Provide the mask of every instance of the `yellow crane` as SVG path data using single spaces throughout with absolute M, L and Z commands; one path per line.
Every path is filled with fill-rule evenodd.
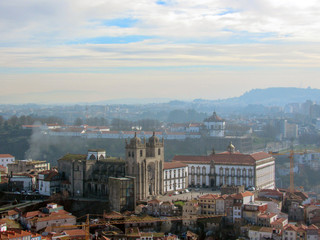
M 294 155 L 302 155 L 308 153 L 306 149 L 303 152 L 299 151 L 301 152 L 294 151 L 293 147 L 292 145 L 290 151 L 286 152 L 269 152 L 270 155 L 276 155 L 274 156 L 281 155 L 287 155 L 290 160 L 290 181 L 289 192 L 292 193 L 294 192 Z M 316 150 L 312 150 L 312 152 L 320 152 L 320 151 Z
M 84 228 L 86 234 L 85 235 L 85 240 L 90 240 L 90 227 L 105 225 L 129 224 L 138 223 L 143 223 L 160 222 L 175 221 L 188 220 L 191 218 L 189 217 L 182 217 L 176 216 L 172 217 L 168 217 L 161 219 L 162 218 L 144 219 L 139 219 L 138 217 L 135 219 L 126 219 L 126 217 L 124 217 L 124 219 L 105 221 L 107 220 L 100 220 L 96 223 L 91 223 L 90 225 L 90 215 L 102 216 L 104 215 L 96 214 L 87 214 L 83 216 L 78 218 L 78 219 L 83 217 L 86 216 L 86 220 L 85 224 L 77 225 L 66 225 L 54 226 L 54 228 L 70 228 L 79 227 Z M 196 216 L 199 219 L 204 219 L 220 217 L 226 216 L 225 214 L 213 215 L 201 214 Z M 68 240 L 68 237 L 64 238 Z

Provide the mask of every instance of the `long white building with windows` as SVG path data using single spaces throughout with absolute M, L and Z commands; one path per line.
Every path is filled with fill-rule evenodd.
M 188 165 L 180 162 L 164 162 L 164 192 L 177 191 L 182 190 L 188 187 L 189 183 L 188 182 Z
M 189 186 L 206 187 L 219 187 L 223 185 L 232 185 L 236 186 L 243 185 L 246 187 L 254 187 L 257 189 L 271 189 L 275 188 L 275 162 L 272 156 L 264 152 L 259 152 L 251 154 L 244 154 L 235 151 L 235 147 L 230 143 L 226 152 L 204 156 L 186 156 L 178 155 L 174 157 L 172 161 L 184 163 L 188 165 L 188 172 L 189 178 L 188 180 Z

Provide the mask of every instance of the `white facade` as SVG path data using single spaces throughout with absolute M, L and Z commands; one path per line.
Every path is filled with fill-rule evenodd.
M 164 169 L 164 192 L 177 191 L 182 190 L 188 187 L 188 170 L 186 165 L 185 167 L 181 167 L 166 169 Z
M 208 186 L 210 185 L 209 178 L 210 168 L 210 164 L 195 164 L 191 163 L 193 164 L 188 164 L 189 181 L 189 185 L 192 186 Z
M 255 185 L 257 189 L 273 189 L 276 187 L 275 184 L 275 162 L 273 161 L 269 161 L 265 163 L 264 162 L 265 160 L 263 159 L 259 161 L 257 161 L 256 172 L 256 181 Z
M 206 127 L 209 132 L 209 135 L 212 137 L 224 137 L 225 135 L 225 122 L 204 122 L 204 123 Z
M 0 165 L 6 167 L 7 167 L 7 164 L 12 163 L 15 161 L 15 157 L 9 154 L 0 154 Z
M 240 205 L 233 206 L 233 223 L 242 218 L 242 205 L 238 204 Z
M 214 137 L 224 137 L 225 135 L 225 127 L 226 129 L 225 121 L 216 114 L 216 112 L 213 112 L 213 115 L 208 118 L 204 120 L 204 124 L 209 133 L 209 136 Z
M 254 186 L 254 166 L 250 166 L 232 165 L 233 166 L 227 165 L 216 165 L 215 167 L 216 175 L 217 173 L 216 182 L 217 186 L 226 185 L 234 185 L 239 186 L 244 185 L 245 187 Z
M 274 158 L 269 154 L 262 152 L 250 154 L 242 154 L 238 152 L 222 152 L 224 153 L 214 154 L 207 156 L 175 156 L 173 159 L 174 162 L 181 162 L 188 165 L 189 183 L 190 186 L 203 187 L 219 187 L 224 185 L 237 186 L 253 187 L 257 189 L 275 189 L 275 165 Z
M 42 179 L 40 179 L 40 174 L 39 177 L 39 194 L 47 196 L 50 196 L 51 195 L 50 190 L 50 181 L 45 181 Z

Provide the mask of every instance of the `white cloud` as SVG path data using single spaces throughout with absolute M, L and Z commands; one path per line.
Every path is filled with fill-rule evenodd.
M 0 91 L 5 96 L 30 92 L 58 90 L 62 86 L 67 90 L 90 90 L 108 88 L 114 89 L 113 93 L 119 93 L 123 89 L 123 94 L 130 95 L 133 88 L 139 87 L 138 94 L 149 94 L 155 86 L 158 90 L 159 97 L 175 97 L 174 94 L 185 96 L 189 90 L 193 92 L 190 97 L 210 97 L 214 90 L 217 97 L 232 96 L 241 90 L 245 91 L 255 87 L 288 85 L 299 86 L 302 80 L 307 81 L 311 87 L 320 87 L 316 77 L 318 73 L 315 69 L 319 68 L 319 34 L 320 24 L 319 19 L 320 2 L 309 0 L 304 1 L 248 0 L 204 0 L 200 2 L 185 0 L 173 0 L 162 6 L 151 0 L 130 1 L 126 0 L 73 0 L 65 1 L 11 0 L 0 2 L 0 81 L 3 87 Z M 124 44 L 94 44 L 91 39 L 99 38 L 122 37 Z M 115 19 L 134 19 L 133 23 L 126 27 L 108 26 L 105 22 Z M 130 36 L 142 36 L 138 42 L 130 42 Z M 201 84 L 194 88 L 195 82 Z M 231 92 L 230 86 L 235 87 Z

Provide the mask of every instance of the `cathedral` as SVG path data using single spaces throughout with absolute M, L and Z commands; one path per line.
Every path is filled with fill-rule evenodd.
M 161 142 L 158 137 L 157 138 L 153 132 L 153 136 L 149 138 L 147 143 L 145 139 L 143 141 L 135 135 L 130 141 L 131 142 L 126 142 L 126 176 L 136 177 L 136 194 L 137 200 L 144 199 L 155 196 L 160 195 L 164 193 L 163 184 L 163 177 L 164 155 L 164 141 L 162 138 Z
M 126 176 L 131 179 L 135 179 L 133 186 L 129 188 L 134 190 L 134 195 L 137 200 L 143 200 L 160 195 L 164 193 L 163 181 L 164 163 L 164 140 L 160 140 L 154 133 L 146 142 L 145 138 L 143 141 L 135 135 L 133 138 L 126 142 L 125 147 L 125 159 L 107 156 L 105 150 L 98 149 L 88 150 L 87 155 L 77 154 L 67 154 L 58 160 L 58 165 L 62 178 L 61 190 L 66 190 L 71 196 L 86 197 L 107 198 L 110 194 L 110 189 L 113 187 L 108 183 L 111 177 L 114 183 L 115 179 L 127 181 Z M 122 195 L 129 193 L 128 189 L 118 189 L 118 191 L 123 191 Z

